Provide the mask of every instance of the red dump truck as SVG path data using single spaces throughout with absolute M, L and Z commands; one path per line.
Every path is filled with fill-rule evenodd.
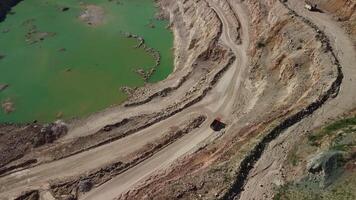
M 215 131 L 219 131 L 225 128 L 226 126 L 226 124 L 222 122 L 220 118 L 219 117 L 217 118 L 211 123 L 210 128 Z

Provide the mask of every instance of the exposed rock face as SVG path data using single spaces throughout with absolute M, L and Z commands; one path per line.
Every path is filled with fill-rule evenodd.
M 20 196 L 15 199 L 16 200 L 39 200 L 40 198 L 39 192 L 38 190 L 34 190 L 32 191 L 25 192 Z
M 33 145 L 36 147 L 41 146 L 48 143 L 53 143 L 53 142 L 67 133 L 68 129 L 67 125 L 62 121 L 60 120 L 56 121 L 56 122 L 46 125 L 41 129 L 40 134 L 37 135 L 33 140 Z
M 35 124 L 33 125 L 24 126 L 16 125 L 2 124 L 0 127 L 0 152 L 2 152 L 0 155 L 0 168 L 12 161 L 20 158 L 32 147 L 30 142 L 40 131 L 41 127 Z
M 154 97 L 164 96 L 180 87 L 187 79 L 193 76 L 198 77 L 202 77 L 212 70 L 212 65 L 219 65 L 219 63 L 228 57 L 227 48 L 216 45 L 221 33 L 222 24 L 215 12 L 207 8 L 210 6 L 204 1 L 176 1 L 164 0 L 162 1 L 156 1 L 164 10 L 162 15 L 169 15 L 170 26 L 174 34 L 174 51 L 175 57 L 174 64 L 175 68 L 174 73 L 170 75 L 167 79 L 157 84 L 143 88 L 137 89 L 126 104 L 127 106 L 137 105 L 151 101 Z
M 356 45 L 356 1 L 354 0 L 313 0 L 310 2 L 316 3 L 321 10 L 330 13 L 334 16 L 337 21 L 341 22 L 344 27 L 349 34 L 350 34 L 353 41 Z
M 31 124 L 24 125 L 4 124 L 0 124 L 0 174 L 3 174 L 15 169 L 20 168 L 26 167 L 37 162 L 37 157 L 27 158 L 25 155 L 32 150 L 37 147 L 47 144 L 52 143 L 56 140 L 63 136 L 67 133 L 68 129 L 67 125 L 62 121 L 59 120 L 55 122 L 44 126 L 35 123 Z
M 321 180 L 322 179 L 321 183 L 322 185 L 320 186 L 324 187 L 328 185 L 331 181 L 328 179 L 332 177 L 332 176 L 336 174 L 336 170 L 341 164 L 343 159 L 343 155 L 342 152 L 338 152 L 337 151 L 333 152 L 325 152 L 320 154 L 316 156 L 310 160 L 307 166 L 308 171 L 313 174 L 316 175 L 320 176 Z
M 323 173 L 326 178 L 327 178 L 332 175 L 333 171 L 338 167 L 338 162 L 341 161 L 343 156 L 341 152 L 336 152 L 338 151 L 334 152 L 324 152 L 316 156 L 310 160 L 307 166 L 309 172 L 313 174 L 322 173 Z
M 211 120 L 222 111 L 227 125 L 223 135 L 216 133 L 214 140 L 195 147 L 199 147 L 195 152 L 180 159 L 167 170 L 154 175 L 118 197 L 118 199 L 204 199 L 270 199 L 271 195 L 265 196 L 261 188 L 272 188 L 271 181 L 258 187 L 253 180 L 256 174 L 266 171 L 268 176 L 273 164 L 283 158 L 270 151 L 272 157 L 267 156 L 266 151 L 280 146 L 273 143 L 283 132 L 304 120 L 337 94 L 343 77 L 339 61 L 335 55 L 328 38 L 316 25 L 299 15 L 285 4 L 284 0 L 246 0 L 242 1 L 230 0 L 162 0 L 158 2 L 164 9 L 161 16 L 169 17 L 175 38 L 175 71 L 166 81 L 133 91 L 126 89 L 133 97 L 116 111 L 130 111 L 121 116 L 110 113 L 92 134 L 84 134 L 67 141 L 51 146 L 44 156 L 51 161 L 63 158 L 105 145 L 156 124 L 159 129 L 163 119 L 185 121 L 177 115 L 192 108 L 193 112 L 201 113 Z M 204 122 L 206 117 L 200 117 L 193 126 L 179 131 L 183 124 L 171 128 L 175 131 L 146 145 L 126 157 L 130 162 L 117 161 L 91 173 L 81 174 L 63 183 L 51 185 L 51 189 L 56 196 L 66 195 L 78 189 L 83 192 L 90 190 L 90 183 L 81 182 L 79 176 L 89 178 L 94 186 L 106 181 L 130 167 L 153 155 L 163 147 L 169 148 L 170 142 L 190 132 Z M 321 172 L 327 176 L 331 175 L 338 162 L 338 154 L 326 158 L 325 162 L 313 162 L 310 168 L 313 173 Z M 66 132 L 59 128 L 45 127 L 38 138 L 39 144 L 51 142 Z M 41 154 L 37 148 L 31 156 Z M 87 123 L 82 130 L 87 131 L 90 127 Z M 214 101 L 220 98 L 232 101 Z M 257 168 L 260 160 L 263 168 Z M 84 122 L 99 122 L 102 118 L 97 121 L 89 120 Z M 152 110 L 142 110 L 146 106 Z M 202 129 L 204 133 L 212 130 Z
M 64 200 L 76 200 L 75 196 L 73 195 L 65 195 L 60 197 Z
M 182 162 L 178 164 L 177 168 L 171 172 L 163 173 L 162 178 L 158 178 L 145 187 L 133 191 L 129 194 L 124 195 L 121 199 L 128 199 L 132 198 L 145 199 L 155 198 L 160 199 L 174 198 L 187 199 L 201 198 L 212 199 L 221 198 L 226 189 L 227 184 L 236 178 L 234 171 L 244 155 L 236 152 L 247 151 L 258 140 L 255 134 L 262 134 L 268 131 L 276 124 L 282 123 L 272 131 L 270 136 L 265 138 L 266 142 L 255 147 L 251 153 L 251 160 L 244 163 L 248 168 L 252 168 L 254 156 L 259 156 L 270 140 L 275 137 L 284 129 L 295 123 L 316 109 L 317 104 L 312 102 L 325 102 L 323 95 L 331 88 L 331 92 L 337 92 L 337 88 L 334 88 L 333 83 L 340 79 L 338 66 L 324 39 L 318 35 L 316 31 L 303 21 L 291 15 L 289 10 L 276 0 L 259 1 L 249 0 L 238 2 L 232 0 L 222 1 L 207 0 L 203 1 L 186 0 L 184 1 L 171 1 L 169 6 L 182 8 L 174 11 L 171 18 L 179 17 L 183 19 L 184 24 L 192 24 L 191 30 L 204 25 L 213 30 L 220 23 L 210 24 L 211 20 L 195 24 L 197 16 L 190 14 L 203 10 L 197 18 L 206 20 L 208 16 L 213 16 L 212 4 L 217 4 L 223 10 L 230 25 L 238 22 L 239 11 L 236 4 L 241 3 L 249 14 L 249 30 L 250 42 L 248 55 L 250 68 L 244 76 L 234 108 L 230 121 L 238 120 L 233 123 L 233 132 L 226 132 L 226 137 L 220 145 L 213 145 Z M 193 39 L 188 45 L 188 49 L 196 47 L 197 42 Z M 221 16 L 215 15 L 219 22 Z M 247 188 L 252 192 L 254 188 Z M 193 193 L 190 188 L 195 188 Z M 333 94 L 327 94 L 328 98 Z M 204 38 L 205 33 L 201 33 Z M 238 39 L 235 43 L 239 43 Z
M 153 143 L 149 143 L 144 146 L 140 149 L 127 156 L 128 161 L 124 162 L 116 162 L 109 165 L 96 171 L 91 172 L 81 176 L 82 177 L 74 177 L 71 179 L 63 182 L 57 183 L 51 185 L 51 190 L 55 197 L 65 196 L 78 190 L 80 192 L 88 192 L 92 186 L 97 185 L 101 185 L 106 182 L 115 177 L 115 175 L 139 163 L 143 160 L 147 159 L 154 155 L 154 153 L 160 151 L 169 145 L 180 139 L 184 136 L 188 134 L 193 130 L 199 128 L 206 119 L 206 116 L 189 116 L 188 120 L 176 126 L 169 128 L 164 136 L 157 140 Z M 76 200 L 82 194 L 78 194 L 75 197 Z
M 162 1 L 163 6 L 169 10 L 172 26 L 175 36 L 174 45 L 175 43 L 175 66 L 176 70 L 182 70 L 180 68 L 192 66 L 193 62 L 198 58 L 208 59 L 221 31 L 221 23 L 215 12 L 208 8 L 209 5 L 204 1 Z
M 355 12 L 356 8 L 356 1 L 352 0 L 313 0 L 310 2 L 312 2 L 318 5 L 323 12 L 323 10 L 325 11 L 333 13 L 337 17 L 338 17 L 340 21 L 355 20 L 356 20 L 356 16 Z
M 90 190 L 92 187 L 93 186 L 90 180 L 83 180 L 79 182 L 78 186 L 78 190 L 81 192 L 86 192 L 90 191 Z

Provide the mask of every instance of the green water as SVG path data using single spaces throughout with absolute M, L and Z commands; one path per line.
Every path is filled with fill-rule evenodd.
M 46 122 L 54 120 L 58 117 L 66 119 L 85 116 L 89 114 L 123 102 L 127 97 L 120 90 L 121 86 L 135 87 L 144 85 L 144 80 L 133 70 L 140 68 L 147 70 L 154 65 L 155 59 L 142 48 L 132 48 L 139 43 L 134 39 L 124 37 L 121 32 L 130 32 L 144 37 L 147 46 L 154 48 L 161 53 L 161 63 L 154 74 L 150 78 L 149 82 L 156 82 L 165 79 L 173 69 L 172 46 L 172 34 L 166 28 L 168 22 L 153 20 L 156 9 L 152 0 L 81 0 L 25 0 L 12 9 L 14 14 L 8 16 L 4 22 L 0 23 L 0 55 L 6 55 L 0 61 L 0 83 L 10 84 L 8 88 L 0 92 L 0 102 L 10 101 L 14 103 L 14 112 L 7 114 L 0 108 L 0 122 L 26 122 L 36 120 Z M 103 24 L 93 27 L 79 20 L 78 16 L 83 12 L 83 4 L 79 3 L 91 4 L 101 7 L 105 12 Z M 39 33 L 44 32 L 49 33 L 48 37 L 33 43 L 38 37 L 33 35 L 30 40 L 26 42 L 26 35 L 35 29 Z M 69 11 L 61 12 L 62 7 L 69 7 Z M 155 24 L 153 29 L 149 24 Z

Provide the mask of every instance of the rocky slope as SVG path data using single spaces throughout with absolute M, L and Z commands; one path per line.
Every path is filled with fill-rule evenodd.
M 131 199 L 135 198 L 148 199 L 152 198 L 159 199 L 175 198 L 184 199 L 202 198 L 207 199 L 231 199 L 243 188 L 245 177 L 249 171 L 243 171 L 251 168 L 255 158 L 268 142 L 275 137 L 284 129 L 304 117 L 305 114 L 297 112 L 313 102 L 323 99 L 326 93 L 328 97 L 336 92 L 342 76 L 328 45 L 320 35 L 314 29 L 304 22 L 290 14 L 288 10 L 278 1 L 218 1 L 226 13 L 234 13 L 238 17 L 242 16 L 238 9 L 239 5 L 248 10 L 250 43 L 249 47 L 250 67 L 243 80 L 243 84 L 229 119 L 231 128 L 227 129 L 224 136 L 210 145 L 202 149 L 194 155 L 187 157 L 177 164 L 173 169 L 154 177 L 143 187 L 139 187 L 135 190 L 121 197 L 123 199 Z M 246 159 L 246 153 L 252 150 L 250 160 Z M 305 110 L 316 110 L 312 106 Z M 256 146 L 261 140 L 266 142 Z M 215 1 L 206 1 L 212 5 Z
M 46 148 L 33 149 L 30 154 L 9 164 L 9 166 L 14 166 L 35 158 L 39 161 L 35 164 L 56 160 L 114 141 L 152 125 L 181 111 L 200 100 L 204 97 L 214 83 L 220 78 L 220 74 L 224 72 L 230 65 L 234 58 L 232 54 L 225 48 L 216 43 L 221 33 L 221 24 L 214 12 L 206 13 L 202 16 L 203 9 L 206 4 L 202 2 L 198 6 L 202 8 L 198 13 L 193 12 L 185 19 L 181 16 L 174 14 L 170 14 L 175 18 L 170 20 L 173 25 L 172 29 L 175 33 L 175 62 L 176 70 L 169 78 L 157 84 L 151 85 L 137 89 L 130 99 L 118 111 L 114 110 L 119 116 L 113 123 L 107 122 L 92 134 L 70 140 L 63 143 L 50 144 L 44 152 L 42 151 Z M 124 110 L 128 109 L 153 102 L 155 104 L 163 97 L 169 97 L 173 91 L 179 95 L 174 95 L 175 101 L 168 100 L 166 104 L 162 104 L 145 113 L 135 113 L 129 111 L 128 115 L 121 114 Z M 176 7 L 172 8 L 168 5 L 162 5 L 162 7 L 169 6 L 166 12 L 179 12 L 180 9 L 188 10 L 185 8 Z M 189 22 L 190 17 L 196 18 L 196 22 Z M 105 115 L 105 111 L 96 115 Z M 113 112 L 110 108 L 107 112 Z M 94 115 L 89 118 L 97 118 Z M 203 37 L 196 38 L 198 35 Z
M 285 168 L 283 173 L 288 174 L 293 174 L 293 176 L 286 176 L 286 184 L 278 188 L 274 199 L 339 199 L 356 199 L 356 194 L 353 189 L 356 185 L 356 166 L 355 162 L 356 148 L 356 124 L 355 111 L 343 115 L 336 121 L 314 130 L 306 135 L 292 147 L 284 164 Z
M 120 107 L 108 109 L 87 118 L 70 123 L 67 135 L 53 143 L 27 151 L 23 158 L 9 163 L 3 167 L 9 175 L 4 174 L 0 179 L 0 184 L 7 182 L 0 190 L 0 198 L 17 195 L 26 190 L 30 190 L 25 195 L 51 194 L 57 198 L 88 199 L 107 194 L 104 198 L 131 199 L 272 199 L 294 194 L 295 188 L 289 185 L 303 177 L 306 161 L 304 149 L 297 150 L 306 143 L 307 134 L 313 127 L 328 121 L 320 116 L 338 115 L 352 109 L 353 96 L 350 91 L 355 88 L 351 66 L 353 52 L 344 52 L 330 35 L 329 31 L 321 29 L 320 25 L 300 11 L 300 1 L 266 0 L 160 0 L 156 2 L 163 9 L 159 16 L 169 18 L 174 37 L 175 71 L 165 81 L 135 90 L 131 99 Z M 350 23 L 354 14 L 353 7 L 332 10 L 332 5 L 352 5 L 353 1 L 319 1 L 320 8 L 343 18 Z M 340 154 L 320 156 L 327 159 L 314 159 L 309 168 L 313 172 L 328 174 L 329 170 L 325 163 L 338 163 Z M 212 132 L 209 127 L 211 121 L 218 116 L 228 125 L 222 132 Z M 330 138 L 318 142 L 329 152 L 330 140 L 340 137 L 343 142 L 344 134 L 332 131 Z M 353 161 L 352 151 L 347 151 L 345 168 L 350 168 Z M 145 170 L 152 170 L 146 177 L 131 178 Z M 340 35 L 335 35 L 345 41 L 344 49 L 349 49 L 351 44 Z M 307 151 L 316 154 L 320 149 L 308 146 Z M 189 147 L 196 137 L 205 138 L 193 145 Z M 33 159 L 37 161 L 26 166 L 20 164 Z M 354 123 L 342 129 L 353 131 Z M 61 169 L 57 175 L 50 170 Z M 26 183 L 25 179 L 31 180 L 31 187 Z M 288 185 L 284 188 L 275 190 L 284 184 Z M 18 176 L 11 176 L 16 170 Z M 184 150 L 181 157 L 176 155 Z M 337 143 L 338 148 L 345 143 Z M 126 190 L 122 188 L 132 183 Z M 172 162 L 164 163 L 174 157 Z M 332 107 L 339 107 L 334 112 Z M 157 168 L 163 163 L 165 167 Z M 300 162 L 304 165 L 293 165 Z M 291 160 L 292 165 L 285 160 Z
M 312 2 L 318 5 L 322 11 L 328 12 L 329 13 L 334 17 L 336 21 L 340 22 L 345 29 L 347 33 L 349 33 L 352 38 L 354 43 L 356 44 L 356 12 L 355 14 L 356 8 L 356 1 L 354 0 L 333 0 L 329 1 L 325 0 L 314 0 L 310 2 Z

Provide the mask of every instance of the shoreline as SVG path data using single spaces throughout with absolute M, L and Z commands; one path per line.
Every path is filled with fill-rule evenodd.
M 156 0 L 163 13 L 169 15 L 170 28 L 174 34 L 174 71 L 165 80 L 131 91 L 133 96 L 122 104 L 104 109 L 85 118 L 73 119 L 69 124 L 68 131 L 52 142 L 26 152 L 23 156 L 0 167 L 0 183 L 4 183 L 4 187 L 0 188 L 1 197 L 17 197 L 22 194 L 47 194 L 53 198 L 92 199 L 201 199 L 272 199 L 277 181 L 281 186 L 286 183 L 285 175 L 290 179 L 297 178 L 296 174 L 284 173 L 284 164 L 295 142 L 312 130 L 334 120 L 356 106 L 354 90 L 354 53 L 352 43 L 342 30 L 323 14 L 308 12 L 301 1 L 267 0 L 268 4 L 263 4 L 259 1 L 207 0 L 200 1 L 188 0 Z M 219 118 L 227 126 L 221 132 L 211 130 L 211 123 Z M 144 38 L 135 37 L 140 45 L 144 45 Z M 325 22 L 327 29 L 319 30 Z M 333 35 L 338 40 L 332 41 Z M 26 180 L 31 180 L 30 186 Z
M 126 33 L 122 32 L 121 34 L 125 37 L 130 38 L 134 38 L 138 40 L 139 44 L 133 48 L 143 48 L 149 55 L 153 57 L 155 63 L 146 73 L 140 68 L 136 70 L 132 70 L 136 73 L 145 81 L 145 85 L 140 87 L 130 88 L 126 86 L 123 86 L 118 89 L 125 93 L 128 97 L 122 102 L 114 105 L 109 105 L 105 108 L 88 114 L 88 115 L 76 117 L 72 117 L 64 120 L 65 121 L 70 124 L 74 121 L 83 120 L 90 117 L 95 114 L 105 112 L 105 111 L 121 107 L 123 105 L 130 104 L 131 99 L 141 99 L 144 94 L 140 91 L 146 91 L 153 87 L 158 83 L 163 81 L 169 77 L 167 77 L 160 81 L 154 83 L 150 83 L 149 80 L 150 78 L 156 70 L 156 69 L 161 63 L 161 56 L 159 51 L 146 45 L 143 37 L 137 35 L 132 33 Z M 0 122 L 0 124 L 5 125 L 7 124 L 10 125 L 29 126 L 35 122 L 35 124 L 42 124 L 40 125 L 48 124 L 54 121 L 63 119 L 58 118 L 52 121 L 46 122 L 40 122 L 36 119 L 32 119 L 28 121 L 18 122 L 14 122 L 8 121 Z M 155 4 L 154 6 L 157 10 L 154 17 L 158 20 L 167 20 L 167 18 L 164 10 L 159 6 L 159 2 L 155 0 L 153 3 Z M 11 6 L 4 12 L 5 17 L 11 10 L 11 8 L 15 6 L 23 0 L 7 0 Z M 171 76 L 173 72 L 172 73 L 167 76 Z M 0 24 L 2 21 L 0 19 Z M 6 18 L 2 19 L 5 20 Z M 1 17 L 1 11 L 0 14 Z
M 193 63 L 187 65 L 191 66 L 174 71 L 167 79 L 154 84 L 151 84 L 146 87 L 140 88 L 134 92 L 144 92 L 139 95 L 136 95 L 137 99 L 130 99 L 122 104 L 117 106 L 109 107 L 92 114 L 87 117 L 81 118 L 76 118 L 66 121 L 69 126 L 68 136 L 59 139 L 56 143 L 60 142 L 71 141 L 71 138 L 84 137 L 77 135 L 79 130 L 80 135 L 82 130 L 86 130 L 87 121 L 107 118 L 113 115 L 125 116 L 124 119 L 137 116 L 139 119 L 142 113 L 129 111 L 139 109 L 147 104 L 157 103 L 152 101 L 157 98 L 163 98 L 174 93 L 181 98 L 181 93 L 192 86 L 184 84 L 190 79 L 188 78 L 197 73 L 193 71 L 195 64 Z M 158 120 L 153 121 L 149 118 L 147 122 L 141 122 L 144 124 L 148 122 L 148 124 L 143 126 L 145 128 L 153 125 L 176 114 L 202 100 L 203 98 L 212 88 L 211 84 L 216 84 L 220 77 L 229 67 L 234 62 L 234 58 L 225 51 L 217 50 L 215 53 L 211 52 L 211 48 L 218 49 L 217 42 L 222 30 L 217 30 L 216 34 L 210 39 L 214 42 L 209 46 L 205 46 L 200 52 L 196 52 L 196 59 L 200 59 L 202 56 L 206 57 L 207 53 L 212 54 L 216 54 L 217 58 L 213 58 L 215 63 L 220 60 L 225 60 L 220 64 L 221 72 L 217 69 L 211 71 L 211 73 L 204 72 L 198 72 L 204 74 L 199 83 L 195 83 L 194 91 L 190 91 L 180 100 L 172 105 L 161 105 L 164 107 L 157 107 L 158 113 L 156 113 L 157 111 L 148 111 L 148 113 L 152 113 L 156 115 Z M 87 136 L 96 135 L 104 128 L 121 120 L 117 118 L 114 123 L 109 121 L 103 122 L 101 127 L 97 129 L 95 128 L 90 131 L 85 131 Z M 88 148 L 84 148 L 84 150 L 77 151 L 69 154 L 73 155 L 84 151 Z M 22 160 L 26 159 L 26 157 L 23 159 L 18 160 L 12 164 L 18 163 L 21 164 Z M 208 58 L 204 58 L 203 62 L 210 62 Z M 26 126 L 31 126 L 31 123 L 27 123 Z M 223 57 L 230 57 L 230 59 L 226 59 Z M 176 90 L 183 90 L 177 93 Z M 128 111 L 128 115 L 123 114 Z M 108 142 L 113 142 L 110 138 Z M 36 165 L 42 162 L 38 161 Z M 121 138 L 121 137 L 114 139 L 115 140 Z M 130 132 L 136 132 L 138 130 Z M 94 145 L 95 148 L 98 145 Z
M 161 55 L 159 51 L 153 48 L 147 46 L 143 37 L 132 33 L 127 32 L 123 32 L 121 33 L 124 37 L 129 38 L 133 38 L 137 40 L 138 42 L 138 44 L 133 48 L 141 48 L 155 60 L 155 64 L 153 66 L 149 67 L 149 69 L 147 72 L 143 69 L 139 67 L 138 69 L 134 70 L 133 71 L 143 78 L 146 84 L 161 63 Z M 127 88 L 127 86 L 122 86 L 122 88 Z

